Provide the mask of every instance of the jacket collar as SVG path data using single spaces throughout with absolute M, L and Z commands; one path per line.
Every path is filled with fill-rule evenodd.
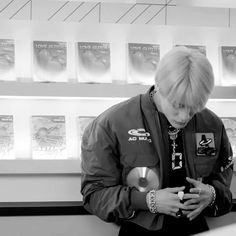
M 168 138 L 167 129 L 163 129 L 161 125 L 160 115 L 155 105 L 150 97 L 150 92 L 154 89 L 153 85 L 145 94 L 141 95 L 141 108 L 144 115 L 144 119 L 146 120 L 148 127 L 150 133 L 152 138 L 153 144 L 157 154 L 156 158 L 159 157 L 160 167 L 160 186 L 162 189 L 162 186 L 167 186 L 169 181 L 169 162 L 168 153 L 166 153 L 165 148 L 167 144 L 167 151 L 168 149 Z
M 161 123 L 166 123 L 167 128 L 167 123 L 165 119 L 162 118 L 163 114 L 157 110 L 155 105 L 150 97 L 150 92 L 155 88 L 152 85 L 145 94 L 141 95 L 141 108 L 143 112 L 145 119 L 147 122 L 152 138 L 154 147 L 158 155 L 160 163 L 160 182 L 163 186 L 167 186 L 169 182 L 169 165 L 170 165 L 168 156 L 170 155 L 165 151 L 170 149 L 168 149 L 168 136 L 167 129 L 164 129 Z M 195 129 L 196 115 L 192 119 L 183 130 L 183 148 L 187 162 L 187 167 L 188 165 L 187 172 L 188 176 L 195 177 L 194 161 L 195 149 L 196 148 L 194 135 Z M 186 140 L 188 140 L 188 145 L 186 144 Z
M 156 107 L 150 96 L 151 91 L 155 90 L 154 89 L 154 85 L 150 87 L 146 93 L 141 95 L 142 99 L 141 97 L 141 104 L 142 108 L 145 108 L 145 110 L 148 110 L 152 112 L 156 112 Z

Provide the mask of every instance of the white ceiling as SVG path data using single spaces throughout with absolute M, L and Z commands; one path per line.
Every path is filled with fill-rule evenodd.
M 167 7 L 175 7 L 175 0 L 124 0 L 105 0 L 99 2 L 94 0 L 83 0 L 85 1 L 72 0 L 68 1 L 64 0 L 0 0 L 0 19 L 15 19 L 32 20 L 65 21 L 91 22 L 93 23 L 97 21 L 99 23 L 103 22 L 116 23 L 133 23 L 137 21 L 144 24 L 159 16 L 161 14 L 167 10 Z M 118 3 L 122 1 L 125 2 L 136 2 L 134 3 Z
M 172 15 L 176 8 L 177 18 L 181 18 L 183 14 L 179 14 L 179 9 L 183 4 L 184 6 L 195 3 L 208 3 L 208 6 L 217 7 L 217 3 L 224 1 L 222 0 L 103 0 L 99 1 L 93 0 L 85 0 L 83 1 L 75 0 L 0 0 L 0 20 L 31 20 L 75 22 L 88 23 L 113 23 L 136 24 L 167 24 L 168 15 Z M 224 0 L 229 4 L 235 4 L 236 0 Z M 186 12 L 185 8 L 182 12 Z

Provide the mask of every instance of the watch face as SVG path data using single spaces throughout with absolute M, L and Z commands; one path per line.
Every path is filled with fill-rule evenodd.
M 127 177 L 126 181 L 128 186 L 133 187 L 134 187 L 140 191 L 141 192 L 147 192 L 152 189 L 158 189 L 159 185 L 159 178 L 157 173 L 155 169 L 151 169 L 147 167 L 136 167 L 132 169 L 131 170 L 127 176 Z

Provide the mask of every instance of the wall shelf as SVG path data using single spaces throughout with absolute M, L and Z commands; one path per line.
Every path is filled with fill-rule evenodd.
M 68 160 L 35 160 L 33 159 L 29 160 L 25 160 L 16 159 L 12 160 L 1 160 L 0 171 L 0 177 L 1 175 L 12 174 L 62 174 L 77 174 L 81 172 L 81 168 L 80 165 L 81 161 L 80 159 L 74 160 L 66 159 Z
M 99 97 L 103 98 L 126 97 L 130 97 L 140 93 L 144 93 L 150 86 L 133 85 L 129 84 L 130 85 L 124 84 L 126 85 L 120 84 L 96 84 L 74 83 L 49 83 L 27 82 L 24 83 L 20 82 L 2 82 L 0 85 L 0 97 L 17 97 L 19 98 L 24 97 L 55 98 L 95 98 Z
M 74 83 L 49 83 L 27 82 L 0 82 L 0 97 L 35 98 L 94 98 L 128 98 L 147 91 L 150 86 L 148 85 L 126 84 L 96 84 Z M 216 86 L 213 91 L 210 97 L 212 99 L 235 99 L 236 93 L 236 86 L 232 86 L 228 87 L 224 86 Z

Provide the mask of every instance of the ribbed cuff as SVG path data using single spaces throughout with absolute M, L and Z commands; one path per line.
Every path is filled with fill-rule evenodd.
M 148 207 L 146 203 L 146 195 L 147 193 L 145 192 L 141 192 L 134 188 L 131 191 L 131 203 L 132 207 L 135 211 L 138 210 L 148 210 Z

